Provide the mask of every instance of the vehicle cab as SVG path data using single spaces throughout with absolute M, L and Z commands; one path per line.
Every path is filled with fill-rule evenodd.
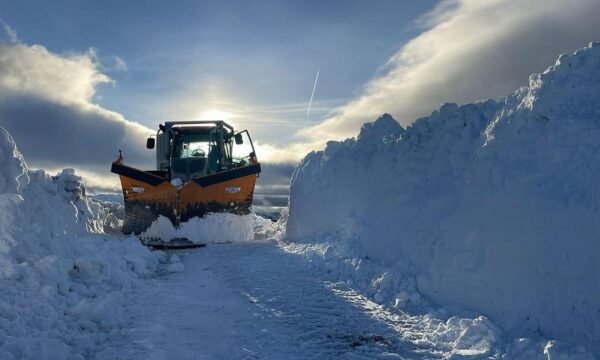
M 195 178 L 206 176 L 252 164 L 257 164 L 256 155 L 252 141 L 247 130 L 235 133 L 232 126 L 222 121 L 193 121 L 189 122 L 167 122 L 159 127 L 156 137 L 148 138 L 147 147 L 152 150 L 156 145 L 156 169 L 165 175 L 171 180 L 179 179 L 183 183 Z

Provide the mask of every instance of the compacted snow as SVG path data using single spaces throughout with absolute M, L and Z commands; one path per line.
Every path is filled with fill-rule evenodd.
M 131 294 L 126 311 L 130 315 L 131 325 L 122 339 L 114 348 L 105 352 L 101 358 L 116 356 L 135 359 L 292 358 L 308 358 L 323 359 L 339 357 L 408 359 L 437 358 L 464 355 L 487 355 L 495 353 L 493 347 L 498 335 L 497 329 L 486 318 L 438 320 L 430 314 L 420 315 L 389 311 L 357 292 L 345 282 L 333 282 L 331 276 L 317 268 L 308 267 L 304 256 L 269 242 L 210 246 L 199 251 L 179 252 L 175 261 L 184 263 L 185 271 L 165 274 L 152 279 L 148 285 Z
M 30 170 L 9 133 L 0 129 L 0 359 L 250 359 L 269 358 L 528 359 L 593 359 L 600 354 L 600 277 L 599 256 L 600 166 L 596 158 L 600 151 L 600 45 L 594 44 L 572 55 L 561 55 L 556 65 L 530 79 L 530 84 L 504 99 L 460 106 L 449 104 L 404 130 L 389 114 L 364 126 L 357 139 L 330 143 L 324 151 L 309 154 L 298 166 L 292 179 L 290 205 L 277 224 L 257 216 L 213 215 L 192 221 L 176 231 L 166 219 L 158 219 L 146 233 L 147 237 L 183 237 L 209 244 L 206 248 L 185 251 L 153 252 L 140 245 L 139 238 L 120 235 L 122 205 L 88 197 L 78 175 L 70 168 L 52 176 L 41 170 Z

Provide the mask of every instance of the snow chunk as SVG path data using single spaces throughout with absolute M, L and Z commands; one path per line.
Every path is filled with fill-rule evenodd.
M 173 263 L 168 265 L 167 270 L 169 272 L 179 272 L 183 271 L 185 267 L 184 266 L 182 263 L 178 262 L 179 263 Z
M 492 347 L 498 339 L 498 331 L 494 325 L 487 319 L 483 317 L 479 317 L 475 319 L 460 319 L 452 318 L 447 321 L 448 324 L 458 321 L 458 326 L 453 326 L 452 329 L 460 329 L 460 334 L 456 340 L 454 345 L 453 354 L 463 357 L 469 356 L 472 357 L 476 356 L 479 357 L 489 354 L 492 349 Z
M 180 272 L 184 270 L 185 268 L 180 259 L 176 254 L 172 254 L 169 259 L 169 264 L 167 268 L 168 273 L 169 272 Z
M 180 179 L 182 178 L 176 178 L 171 180 L 171 184 L 177 188 L 177 189 L 181 188 L 184 184 L 184 182 Z

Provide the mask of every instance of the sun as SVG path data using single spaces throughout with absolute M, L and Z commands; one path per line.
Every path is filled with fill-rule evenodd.
M 210 110 L 201 112 L 199 116 L 200 121 L 201 120 L 216 120 L 231 121 L 235 116 L 233 113 L 221 110 L 218 110 L 212 109 Z

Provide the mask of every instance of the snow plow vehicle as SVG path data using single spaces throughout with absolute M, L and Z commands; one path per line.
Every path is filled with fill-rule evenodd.
M 160 216 L 170 219 L 175 229 L 193 217 L 202 217 L 210 213 L 229 213 L 244 215 L 250 212 L 256 180 L 261 171 L 250 135 L 247 130 L 236 132 L 232 126 L 223 121 L 183 121 L 160 124 L 156 135 L 147 139 L 146 148 L 156 150 L 156 169 L 143 171 L 123 164 L 123 157 L 119 154 L 119 158 L 112 163 L 111 172 L 119 175 L 124 198 L 125 214 L 122 233 L 140 235 Z M 184 239 L 154 239 L 155 243 L 146 245 L 157 246 L 172 244 Z

